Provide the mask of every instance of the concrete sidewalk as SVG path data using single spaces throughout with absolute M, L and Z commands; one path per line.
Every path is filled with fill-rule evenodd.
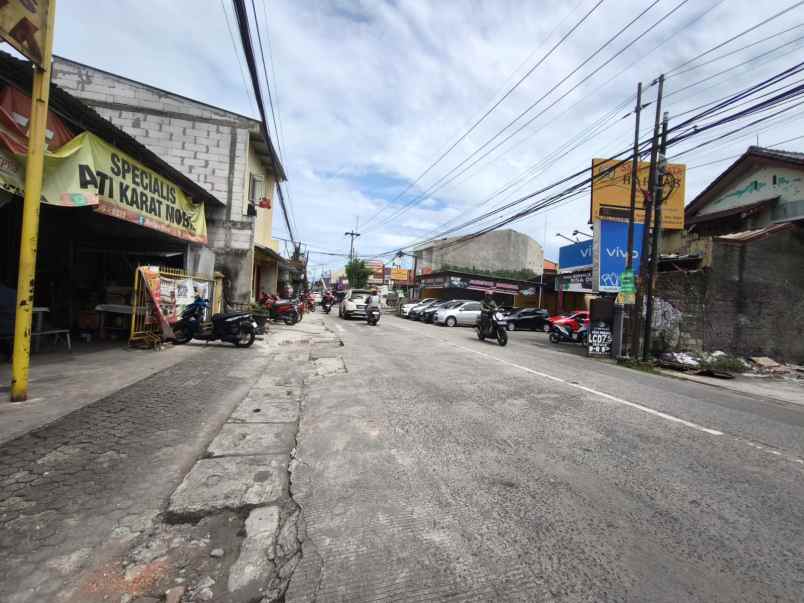
M 721 379 L 713 377 L 709 377 L 667 369 L 657 369 L 658 373 L 670 377 L 684 380 L 719 388 L 761 400 L 771 400 L 785 404 L 804 405 L 804 381 L 792 381 L 777 377 L 766 376 L 754 377 L 737 375 L 732 379 Z

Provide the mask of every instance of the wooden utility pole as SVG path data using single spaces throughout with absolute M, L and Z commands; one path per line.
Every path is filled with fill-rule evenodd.
M 632 327 L 632 354 L 635 359 L 639 356 L 640 344 L 641 318 L 643 307 L 644 289 L 648 273 L 648 266 L 644 260 L 646 251 L 650 245 L 650 227 L 653 220 L 652 216 L 653 202 L 652 196 L 653 192 L 650 187 L 654 180 L 659 143 L 659 138 L 661 121 L 661 110 L 664 80 L 663 73 L 658 80 L 654 129 L 652 140 L 649 176 L 648 180 L 649 188 L 645 193 L 642 241 L 640 252 L 640 266 Z

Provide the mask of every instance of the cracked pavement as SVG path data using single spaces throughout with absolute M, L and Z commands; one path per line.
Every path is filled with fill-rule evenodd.
M 325 320 L 344 341 L 343 355 L 348 372 L 310 386 L 304 398 L 292 487 L 307 526 L 302 558 L 285 597 L 288 602 L 332 601 L 529 600 L 596 601 L 800 601 L 804 576 L 804 410 L 711 387 L 630 370 L 580 356 L 574 346 L 550 346 L 543 334 L 514 332 L 507 348 L 477 341 L 471 329 L 433 327 L 386 315 L 377 328 L 331 316 Z
M 74 412 L 50 424 L 0 446 L 0 583 L 0 601 L 11 603 L 54 601 L 87 601 L 98 593 L 114 592 L 119 587 L 112 569 L 134 542 L 154 526 L 168 498 L 270 362 L 270 351 L 259 346 L 244 350 L 225 345 L 210 345 L 189 359 Z

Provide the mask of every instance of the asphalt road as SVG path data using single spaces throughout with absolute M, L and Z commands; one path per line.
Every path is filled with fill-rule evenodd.
M 291 582 L 287 601 L 461 600 L 802 601 L 804 580 L 804 407 L 751 398 L 713 387 L 632 370 L 585 358 L 573 345 L 550 346 L 544 334 L 513 332 L 506 348 L 477 340 L 471 328 L 439 328 L 385 315 L 377 328 L 329 315 L 325 321 L 342 339 L 346 373 L 308 387 L 305 396 L 291 489 L 302 508 L 307 528 L 303 559 Z

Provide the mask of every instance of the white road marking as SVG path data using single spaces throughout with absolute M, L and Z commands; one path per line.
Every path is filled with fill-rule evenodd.
M 581 390 L 617 403 L 622 404 L 670 421 L 675 422 L 708 434 L 718 436 L 724 435 L 723 432 L 703 426 L 699 424 L 644 406 L 640 404 L 625 400 L 595 389 L 575 383 L 573 383 L 561 378 L 534 370 L 527 367 L 510 362 L 489 354 L 458 345 L 452 344 L 456 347 L 466 351 L 492 359 L 507 365 L 544 378 Z
M 474 349 L 442 340 L 427 334 L 394 322 L 394 327 L 432 340 L 442 345 L 446 345 L 494 360 L 537 376 L 581 390 L 603 398 L 644 412 L 663 419 L 681 424 L 701 432 L 716 436 L 726 435 L 737 441 L 759 450 L 804 466 L 804 459 L 756 443 L 742 437 L 733 435 L 692 422 L 636 403 L 613 396 L 604 392 L 526 367 Z

